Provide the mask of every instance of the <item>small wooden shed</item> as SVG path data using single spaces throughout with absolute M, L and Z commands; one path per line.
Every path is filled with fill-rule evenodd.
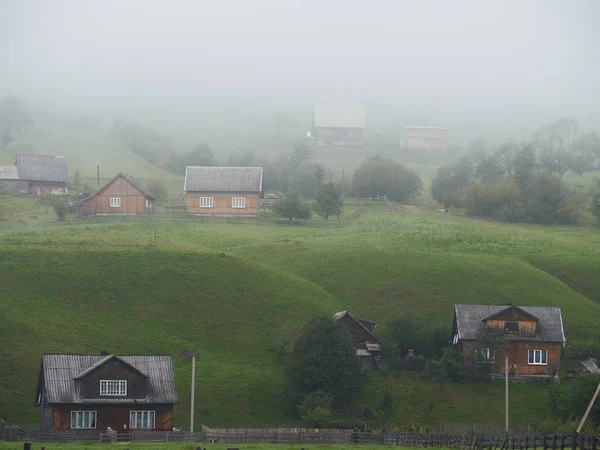
M 84 215 L 89 216 L 95 215 L 132 214 L 154 214 L 156 197 L 150 192 L 142 186 L 131 176 L 122 172 L 117 175 L 97 192 L 83 201 L 84 207 Z

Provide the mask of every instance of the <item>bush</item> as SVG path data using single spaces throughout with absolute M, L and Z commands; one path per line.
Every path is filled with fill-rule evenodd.
M 373 197 L 379 195 L 387 195 L 391 200 L 398 201 L 403 201 L 410 197 L 419 193 L 422 188 L 422 182 L 419 176 L 413 171 L 401 165 L 397 164 L 390 159 L 385 159 L 379 156 L 375 156 L 364 162 L 355 172 L 352 179 L 352 193 L 357 197 Z
M 523 215 L 519 189 L 516 183 L 511 179 L 508 179 L 490 183 L 484 183 L 477 180 L 464 189 L 464 205 L 467 209 L 469 214 L 481 217 L 493 218 L 497 220 L 506 221 L 517 221 L 522 219 Z
M 156 179 L 150 181 L 145 187 L 155 196 L 157 200 L 162 201 L 167 200 L 168 194 L 168 189 L 162 180 Z
M 437 363 L 441 368 L 443 378 L 450 381 L 461 382 L 469 378 L 471 374 L 470 368 L 464 363 L 458 351 L 454 348 L 449 346 L 443 349 L 442 356 Z
M 307 204 L 303 204 L 299 195 L 293 194 L 279 200 L 272 208 L 274 213 L 281 217 L 287 218 L 291 223 L 293 219 L 310 219 L 312 215 L 311 207 Z

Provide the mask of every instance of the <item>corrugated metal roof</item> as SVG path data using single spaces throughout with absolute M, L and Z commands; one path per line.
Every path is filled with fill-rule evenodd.
M 107 355 L 43 354 L 42 359 L 42 371 L 48 403 L 86 403 L 95 402 L 96 400 L 79 398 L 74 380 L 93 366 L 97 367 L 100 361 L 105 362 L 116 357 L 130 365 L 148 378 L 148 390 L 145 402 L 150 403 L 177 403 L 178 399 L 175 385 L 171 355 Z M 125 399 L 121 398 L 113 399 L 103 398 L 98 403 L 132 403 L 137 399 Z
M 0 180 L 18 180 L 19 176 L 18 171 L 16 166 L 0 166 Z
M 18 169 L 18 173 L 21 180 L 33 181 L 68 182 L 68 176 L 66 159 L 60 156 L 36 155 L 32 154 L 16 154 L 16 165 Z
M 315 127 L 348 128 L 366 128 L 366 112 L 363 106 L 350 105 L 320 104 L 322 105 L 314 105 L 314 123 Z
M 184 187 L 185 192 L 262 192 L 263 167 L 216 167 L 194 166 L 187 166 Z
M 537 337 L 517 338 L 519 337 L 509 338 L 512 340 L 533 340 L 551 342 L 559 342 L 564 343 L 566 340 L 564 334 L 562 316 L 560 308 L 553 307 L 519 306 L 520 309 L 533 316 L 539 320 L 537 327 Z M 483 322 L 483 320 L 504 310 L 507 309 L 507 305 L 500 306 L 484 305 L 455 305 L 455 317 L 458 335 L 460 339 L 472 340 L 477 339 L 477 333 Z

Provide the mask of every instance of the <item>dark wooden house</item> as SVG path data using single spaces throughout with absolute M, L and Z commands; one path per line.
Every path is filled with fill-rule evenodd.
M 124 173 L 119 173 L 110 181 L 93 195 L 83 201 L 83 207 L 84 215 L 88 216 L 97 215 L 124 214 L 154 214 L 156 197 L 135 180 L 132 176 Z
M 166 355 L 110 355 L 105 352 L 96 355 L 44 354 L 42 358 L 34 404 L 41 409 L 41 426 L 42 430 L 61 429 L 98 429 L 103 430 L 109 427 L 114 430 L 134 429 L 171 430 L 173 425 L 173 405 L 178 402 L 171 357 Z
M 343 325 L 348 329 L 351 341 L 356 350 L 356 355 L 360 358 L 361 366 L 364 370 L 371 370 L 377 368 L 383 368 L 385 364 L 382 356 L 380 342 L 373 333 L 373 329 L 377 326 L 375 323 L 353 316 L 348 310 L 334 314 L 333 319 Z
M 197 215 L 242 216 L 258 216 L 260 212 L 260 200 L 263 196 L 263 167 L 218 167 L 188 166 L 186 170 L 184 188 L 187 198 L 187 213 Z
M 61 156 L 54 156 L 30 154 L 17 154 L 15 161 L 20 182 L 20 190 L 37 196 L 50 195 L 66 195 L 67 191 L 68 173 L 66 159 Z
M 366 115 L 365 110 L 362 106 L 322 104 L 323 105 L 314 105 L 312 131 L 312 136 L 315 146 L 333 145 L 342 146 L 355 146 L 362 147 L 365 143 Z
M 551 377 L 558 374 L 561 360 L 561 348 L 566 344 L 561 309 L 554 307 L 535 307 L 527 306 L 519 307 L 512 305 L 498 306 L 476 305 L 455 305 L 453 328 L 453 343 L 460 350 L 465 363 L 474 364 L 485 362 L 491 363 L 491 375 L 501 375 L 505 373 L 505 355 L 508 355 L 509 375 L 521 378 Z M 481 331 L 486 327 L 495 327 L 501 330 L 504 338 L 502 343 L 493 345 L 484 344 Z

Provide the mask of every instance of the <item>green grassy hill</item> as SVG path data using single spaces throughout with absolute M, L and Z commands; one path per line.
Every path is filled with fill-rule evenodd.
M 176 422 L 185 425 L 189 387 L 189 363 L 178 358 L 182 348 L 199 349 L 197 422 L 210 425 L 244 425 L 289 424 L 293 421 L 285 404 L 282 355 L 296 332 L 312 317 L 350 307 L 357 314 L 380 324 L 376 332 L 382 334 L 390 320 L 408 311 L 430 321 L 433 325 L 450 327 L 454 303 L 550 305 L 562 307 L 569 344 L 586 343 L 600 332 L 600 305 L 594 276 L 600 260 L 600 232 L 592 228 L 507 225 L 433 214 L 367 213 L 345 228 L 292 228 L 284 226 L 186 222 L 64 226 L 20 232 L 0 231 L 0 343 L 0 404 L 12 422 L 36 424 L 37 412 L 31 405 L 41 352 L 97 352 L 104 349 L 126 353 L 162 352 L 174 355 L 178 390 L 183 404 L 176 408 Z M 420 375 L 371 375 L 356 398 L 357 403 L 374 411 L 382 386 L 390 386 L 402 404 L 393 421 L 429 423 L 502 423 L 503 383 L 488 383 L 481 391 L 477 383 L 454 384 L 424 381 Z M 511 388 L 512 422 L 527 425 L 540 420 L 547 412 L 545 385 L 514 384 Z
M 154 179 L 161 179 L 172 189 L 181 191 L 183 187 L 183 175 L 175 175 L 151 164 L 138 155 L 100 133 L 57 128 L 50 131 L 20 137 L 10 144 L 5 152 L 0 152 L 0 164 L 13 165 L 15 153 L 31 153 L 66 156 L 70 176 L 78 168 L 84 180 L 95 185 L 97 180 L 97 166 L 100 165 L 100 183 L 106 182 L 119 172 L 125 172 L 144 182 Z

